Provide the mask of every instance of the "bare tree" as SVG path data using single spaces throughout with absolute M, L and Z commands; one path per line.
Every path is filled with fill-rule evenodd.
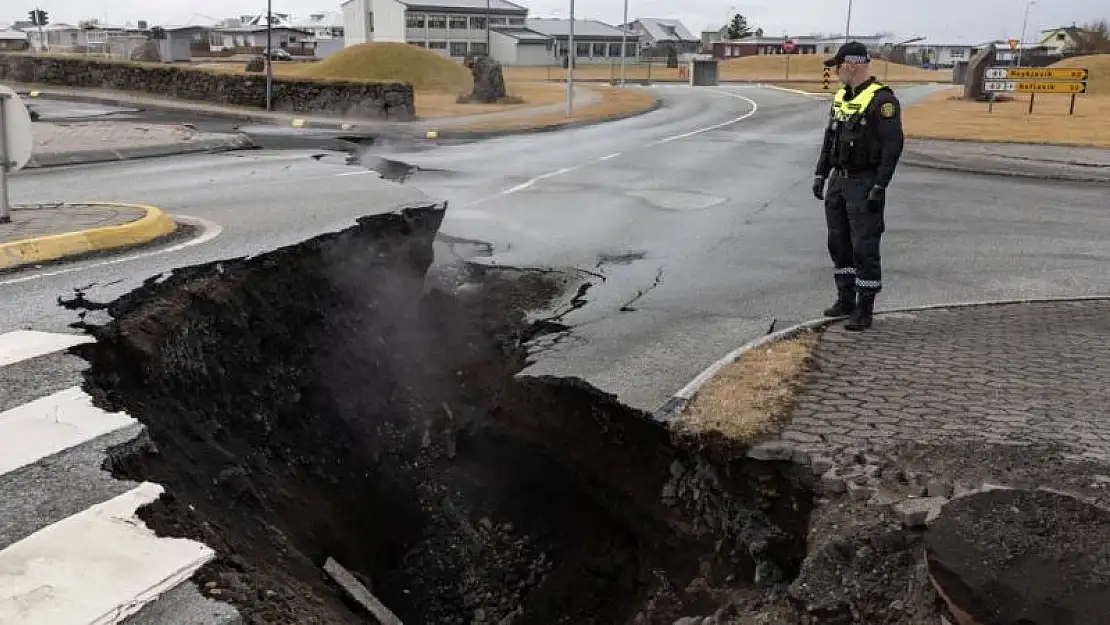
M 1083 55 L 1105 53 L 1110 53 L 1110 23 L 1105 18 L 1085 25 L 1078 34 L 1073 49 L 1074 54 Z

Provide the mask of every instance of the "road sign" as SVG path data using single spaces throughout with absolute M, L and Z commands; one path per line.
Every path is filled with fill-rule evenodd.
M 1081 94 L 1086 93 L 1087 85 L 1081 82 L 1050 82 L 1003 80 L 989 80 L 984 82 L 984 91 L 994 93 L 1047 93 L 1070 94 Z
M 997 50 L 995 56 L 995 60 L 1000 61 L 1010 61 L 1014 60 L 1016 56 L 1013 51 Z
M 796 48 L 796 42 L 790 39 L 786 39 L 783 43 L 783 49 L 785 53 L 789 54 L 794 52 Z
M 985 79 L 990 80 L 1046 80 L 1073 81 L 1087 81 L 1090 72 L 1084 68 L 1039 68 L 1017 67 L 990 67 L 985 72 Z
M 30 160 L 32 148 L 32 124 L 30 115 L 19 96 L 10 88 L 0 85 L 0 223 L 10 222 L 10 209 L 8 191 L 8 174 L 22 168 Z
M 1009 45 L 1012 50 L 1016 50 L 1019 46 L 1021 42 L 1017 39 L 1009 39 L 1008 42 Z

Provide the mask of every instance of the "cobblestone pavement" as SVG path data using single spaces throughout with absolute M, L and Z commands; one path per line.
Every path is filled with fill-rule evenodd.
M 1110 465 L 1110 299 L 1078 302 L 1013 304 L 879 315 L 872 331 L 856 334 L 844 332 L 842 324 L 833 325 L 825 333 L 815 353 L 817 367 L 797 401 L 790 423 L 780 436 L 810 452 L 835 454 L 850 449 L 883 449 L 903 444 L 938 445 L 971 443 L 984 446 L 1047 446 L 1060 450 L 1065 459 Z
M 118 121 L 91 121 L 58 123 L 38 122 L 33 125 L 33 153 L 37 155 L 160 146 L 186 144 L 219 135 L 197 131 L 183 125 L 167 125 Z
M 105 205 L 43 205 L 35 207 L 14 207 L 11 213 L 12 221 L 6 224 L 0 224 L 0 243 L 9 242 L 54 234 L 58 234 L 100 227 L 125 224 L 137 220 L 146 213 L 142 210 L 128 207 Z

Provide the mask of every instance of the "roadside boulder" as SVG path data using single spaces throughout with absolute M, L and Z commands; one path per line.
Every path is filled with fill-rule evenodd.
M 501 63 L 487 56 L 479 56 L 468 61 L 466 65 L 470 68 L 473 78 L 473 85 L 472 92 L 464 98 L 466 102 L 483 103 L 493 103 L 502 101 L 507 95 Z
M 998 489 L 960 497 L 949 502 L 926 532 L 927 564 L 932 581 L 960 625 L 1059 625 L 1065 623 L 1103 623 L 1110 612 L 1110 511 L 1067 495 L 1043 490 Z

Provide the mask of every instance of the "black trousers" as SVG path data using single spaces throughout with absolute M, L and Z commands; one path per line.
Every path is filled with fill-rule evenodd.
M 878 293 L 882 288 L 880 241 L 885 228 L 884 214 L 885 206 L 881 203 L 877 205 L 867 202 L 867 196 L 875 181 L 875 172 L 847 175 L 835 170 L 831 175 L 825 197 L 825 208 L 828 236 L 828 250 L 834 266 L 834 277 L 838 288 L 854 287 L 861 292 Z

